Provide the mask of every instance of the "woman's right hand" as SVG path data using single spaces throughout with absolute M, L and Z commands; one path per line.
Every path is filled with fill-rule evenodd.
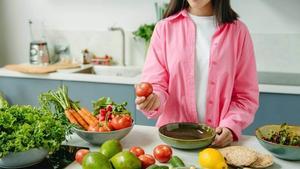
M 143 111 L 153 111 L 159 108 L 160 104 L 160 100 L 158 96 L 154 93 L 151 94 L 147 97 L 136 97 L 135 102 L 137 106 L 137 109 Z

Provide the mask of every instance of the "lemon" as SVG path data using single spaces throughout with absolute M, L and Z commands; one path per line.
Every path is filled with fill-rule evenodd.
M 204 169 L 228 169 L 228 167 L 223 156 L 218 150 L 211 148 L 207 148 L 199 152 L 199 162 L 200 166 Z

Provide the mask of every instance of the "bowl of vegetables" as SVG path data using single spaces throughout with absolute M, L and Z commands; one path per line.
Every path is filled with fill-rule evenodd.
M 114 102 L 108 97 L 103 97 L 93 102 L 94 113 L 92 113 L 85 109 L 78 110 L 78 114 L 82 116 L 82 119 L 88 124 L 83 126 L 81 121 L 78 126 L 74 128 L 75 133 L 80 137 L 91 144 L 95 145 L 99 145 L 106 141 L 111 139 L 115 139 L 119 140 L 125 137 L 132 129 L 134 125 L 134 121 L 133 120 L 130 112 L 126 108 L 127 103 L 118 104 Z
M 256 129 L 256 137 L 259 142 L 263 147 L 269 151 L 275 156 L 282 159 L 289 160 L 300 160 L 300 126 L 294 126 L 288 125 L 285 123 L 281 125 L 266 125 Z
M 40 162 L 47 156 L 48 152 L 53 152 L 57 150 L 61 144 L 61 142 L 65 140 L 65 135 L 67 130 L 65 125 L 50 112 L 44 111 L 40 109 L 30 106 L 26 106 L 14 105 L 12 106 L 8 106 L 0 109 L 0 168 L 21 168 L 30 166 L 36 164 Z
M 212 143 L 214 139 L 216 134 L 213 128 L 210 127 L 204 124 L 193 123 L 185 122 L 181 122 L 179 123 L 170 123 L 160 127 L 159 130 L 159 135 L 162 141 L 163 141 L 167 144 L 173 147 L 181 149 L 196 149 L 203 148 L 208 146 Z

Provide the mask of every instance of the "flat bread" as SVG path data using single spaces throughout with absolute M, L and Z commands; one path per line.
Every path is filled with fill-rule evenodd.
M 239 167 L 249 166 L 257 160 L 257 154 L 255 151 L 243 146 L 231 146 L 229 147 L 228 147 L 220 149 L 219 150 L 222 154 L 226 160 L 227 164 Z
M 266 168 L 272 165 L 273 165 L 273 160 L 271 155 L 265 154 L 257 153 L 257 157 L 258 157 L 256 161 L 250 165 L 250 167 L 255 168 Z

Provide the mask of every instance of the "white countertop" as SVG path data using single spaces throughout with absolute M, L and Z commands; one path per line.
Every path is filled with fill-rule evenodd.
M 37 74 L 27 74 L 14 71 L 12 71 L 2 68 L 0 68 L 0 76 L 9 77 L 24 78 L 45 79 L 57 80 L 78 81 L 88 82 L 105 83 L 122 84 L 126 84 L 133 85 L 138 83 L 140 79 L 140 75 L 133 77 L 108 76 L 98 75 L 87 74 L 75 73 L 69 73 L 75 70 L 66 70 L 58 72 L 46 74 L 39 75 Z M 270 84 L 259 84 L 259 91 L 265 93 L 269 93 L 290 94 L 300 94 L 300 86 L 277 85 Z
M 127 84 L 131 85 L 136 84 L 139 82 L 140 76 L 130 77 L 111 76 L 95 75 L 91 74 L 73 73 L 69 73 L 78 69 L 68 70 L 67 70 L 46 74 L 27 74 L 14 71 L 11 71 L 4 68 L 0 68 L 0 76 L 9 77 L 23 78 L 44 79 L 57 80 L 76 81 L 89 82 L 104 83 L 123 84 Z
M 122 143 L 124 150 L 128 149 L 133 146 L 139 146 L 143 148 L 147 154 L 152 154 L 153 148 L 160 144 L 164 144 L 160 139 L 158 133 L 158 129 L 155 127 L 135 125 L 131 132 L 125 138 L 121 140 L 121 145 Z M 173 154 L 178 156 L 188 165 L 193 165 L 198 166 L 198 154 L 199 150 L 188 151 L 176 149 L 173 148 Z M 261 146 L 254 136 L 243 136 L 241 141 L 234 143 L 234 145 L 240 145 L 249 147 L 254 149 L 259 152 L 269 154 L 271 154 Z M 281 168 L 288 169 L 295 169 L 300 168 L 300 161 L 287 161 L 279 159 L 274 157 L 274 165 L 268 169 L 277 169 Z M 80 138 L 74 133 L 68 143 L 70 145 L 74 145 L 86 147 L 90 147 L 90 150 L 94 151 L 98 151 L 99 147 L 92 146 Z M 65 169 L 81 169 L 81 166 L 75 162 L 74 162 Z

